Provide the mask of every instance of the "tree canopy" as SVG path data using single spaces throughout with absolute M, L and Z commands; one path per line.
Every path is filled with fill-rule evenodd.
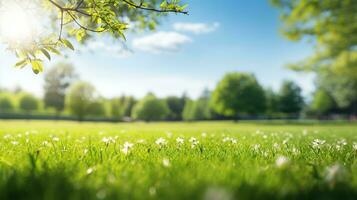
M 72 85 L 69 89 L 68 94 L 66 98 L 66 105 L 72 114 L 76 115 L 77 116 L 79 120 L 83 120 L 85 116 L 91 113 L 92 111 L 91 107 L 95 101 L 95 88 L 90 83 L 79 81 Z
M 45 80 L 44 87 L 44 102 L 46 107 L 54 107 L 57 112 L 57 113 L 63 110 L 65 105 L 65 93 L 67 89 L 77 78 L 74 68 L 71 64 L 65 63 L 58 63 L 45 73 L 44 82 Z
M 134 106 L 132 115 L 134 119 L 138 119 L 148 121 L 152 121 L 161 120 L 165 118 L 169 113 L 169 109 L 165 101 L 157 98 L 152 94 L 149 94 L 145 97 Z
M 256 79 L 254 75 L 250 74 L 234 72 L 226 74 L 222 80 L 218 84 L 216 88 L 212 93 L 211 104 L 213 110 L 219 114 L 229 117 L 235 117 L 239 114 L 256 114 L 265 110 L 266 105 L 264 91 Z
M 357 113 L 357 94 L 356 90 L 357 82 L 357 4 L 356 0 L 326 0 L 322 1 L 314 0 L 271 0 L 271 2 L 281 10 L 281 18 L 283 22 L 282 32 L 291 40 L 296 41 L 307 39 L 313 43 L 315 47 L 314 54 L 300 62 L 290 65 L 291 69 L 313 72 L 317 75 L 317 88 L 322 88 L 334 98 L 338 106 L 342 109 L 350 108 L 353 113 Z
M 278 108 L 279 106 L 279 111 L 284 113 L 291 114 L 298 114 L 302 109 L 304 103 L 303 98 L 301 95 L 301 89 L 298 85 L 291 81 L 284 81 L 280 89 L 279 94 L 279 103 Z
M 43 71 L 43 59 L 51 59 L 53 54 L 59 54 L 63 48 L 68 48 L 74 50 L 74 46 L 71 41 L 74 39 L 81 44 L 96 34 L 107 34 L 114 38 L 121 38 L 125 41 L 125 32 L 129 27 L 129 23 L 136 24 L 136 28 L 145 29 L 154 29 L 159 22 L 159 18 L 167 13 L 177 13 L 188 14 L 185 10 L 187 5 L 181 5 L 179 0 L 15 0 L 11 1 L 5 0 L 0 0 L 0 11 L 9 22 L 14 14 L 5 15 L 7 12 L 11 12 L 15 9 L 18 15 L 25 16 L 30 16 L 35 13 L 41 13 L 41 19 L 36 19 L 42 29 L 40 34 L 31 31 L 31 36 L 25 40 L 12 40 L 8 38 L 1 38 L 7 49 L 11 51 L 18 57 L 18 61 L 15 66 L 21 68 L 31 64 L 34 73 L 39 73 Z M 13 26 L 19 26 L 19 24 L 13 24 Z

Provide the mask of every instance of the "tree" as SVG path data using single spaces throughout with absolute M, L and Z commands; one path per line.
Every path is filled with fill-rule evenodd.
M 88 114 L 89 115 L 97 117 L 104 117 L 106 115 L 105 102 L 104 100 L 95 100 L 89 105 Z
M 155 121 L 165 119 L 165 118 L 169 112 L 169 109 L 165 101 L 157 98 L 152 94 L 148 94 L 148 95 L 138 102 L 134 107 L 132 115 L 134 119 L 138 119 L 148 121 Z
M 257 114 L 265 112 L 265 98 L 264 91 L 256 79 L 254 75 L 242 73 L 234 72 L 226 74 L 222 80 L 218 84 L 212 94 L 211 103 L 210 103 L 213 110 L 219 114 L 229 117 L 236 117 L 240 114 Z
M 313 100 L 311 106 L 312 110 L 316 112 L 319 115 L 325 115 L 329 113 L 334 107 L 334 103 L 335 105 L 333 98 L 325 91 L 321 89 L 320 89 L 315 92 Z
M 70 41 L 72 38 L 83 44 L 94 34 L 107 34 L 114 38 L 121 38 L 125 40 L 125 30 L 128 29 L 128 20 L 132 23 L 136 23 L 139 28 L 143 29 L 147 28 L 154 29 L 157 23 L 159 17 L 166 13 L 179 13 L 188 14 L 185 10 L 186 5 L 179 5 L 177 0 L 167 1 L 169 0 L 139 0 L 141 1 L 133 0 L 39 0 L 37 1 L 31 1 L 24 3 L 21 1 L 7 1 L 0 4 L 4 17 L 10 21 L 13 14 L 12 10 L 16 10 L 26 22 L 28 18 L 40 21 L 38 24 L 42 24 L 50 21 L 53 26 L 46 26 L 47 31 L 37 35 L 31 31 L 30 37 L 22 38 L 14 38 L 11 36 L 3 38 L 5 45 L 18 56 L 19 62 L 15 65 L 18 67 L 23 67 L 27 65 L 31 65 L 34 73 L 38 73 L 43 71 L 42 58 L 51 59 L 52 54 L 60 54 L 60 50 L 64 47 L 74 50 L 74 47 Z M 44 20 L 30 18 L 40 10 L 43 15 Z M 22 31 L 21 26 L 15 30 Z M 39 9 L 28 9 L 33 7 Z M 16 24 L 8 23 L 15 26 Z
M 27 112 L 31 112 L 37 110 L 39 107 L 39 101 L 36 97 L 31 94 L 27 93 L 24 93 L 20 95 L 19 104 L 19 108 L 24 111 Z
M 288 114 L 298 114 L 302 109 L 304 103 L 303 98 L 301 95 L 301 88 L 293 82 L 291 81 L 284 81 L 280 89 L 279 94 L 279 111 Z
M 80 121 L 83 120 L 86 115 L 90 114 L 92 104 L 95 102 L 95 88 L 89 83 L 81 81 L 74 83 L 69 89 L 68 96 L 67 94 L 66 101 L 66 105 L 72 114 L 76 115 Z
M 345 110 L 349 114 L 357 114 L 357 79 L 349 78 L 345 78 L 348 76 L 343 76 L 338 74 L 334 74 L 330 72 L 324 72 L 320 73 L 317 79 L 317 86 L 321 89 L 327 92 L 333 98 L 335 102 L 337 107 L 341 110 Z
M 191 100 L 187 100 L 187 101 L 184 108 L 183 115 L 182 114 L 183 119 L 187 121 L 196 120 L 206 120 L 210 118 L 211 117 L 211 113 L 209 105 L 209 99 L 203 98 L 202 97 L 195 101 Z
M 290 65 L 291 69 L 316 73 L 317 77 L 317 88 L 322 88 L 332 95 L 338 105 L 342 109 L 350 109 L 352 113 L 357 114 L 357 94 L 356 90 L 357 82 L 357 25 L 355 22 L 357 18 L 357 5 L 355 0 L 331 0 L 327 1 L 305 0 L 270 0 L 282 11 L 283 31 L 284 35 L 290 40 L 297 41 L 307 39 L 312 42 L 315 47 L 314 54 L 300 62 Z
M 45 73 L 44 81 L 45 79 L 44 88 L 44 99 L 45 107 L 50 107 L 55 108 L 57 114 L 62 111 L 63 111 L 65 104 L 65 94 L 67 89 L 77 78 L 77 76 L 74 71 L 74 67 L 70 64 L 66 63 L 59 63 Z
M 266 105 L 266 113 L 269 115 L 273 115 L 279 112 L 279 98 L 278 94 L 271 89 L 270 88 L 266 90 L 265 89 Z
M 16 108 L 15 107 L 13 100 L 10 95 L 2 93 L 0 93 L 0 112 L 5 112 L 12 111 Z
M 170 96 L 165 99 L 166 102 L 170 111 L 170 112 L 168 115 L 168 119 L 171 120 L 180 120 L 182 119 L 182 115 L 185 105 L 185 101 L 186 97 L 184 96 L 180 97 Z
M 124 117 L 128 117 L 132 116 L 132 112 L 133 108 L 136 103 L 136 101 L 134 97 L 128 96 L 124 96 L 124 95 L 118 98 L 113 98 L 110 102 L 110 104 L 111 116 L 116 119 L 119 120 Z

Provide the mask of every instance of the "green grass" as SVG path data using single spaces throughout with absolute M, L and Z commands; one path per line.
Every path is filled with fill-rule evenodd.
M 37 199 L 157 199 L 205 199 L 209 200 L 232 199 L 357 199 L 357 124 L 340 123 L 324 124 L 307 123 L 296 124 L 247 122 L 243 123 L 223 122 L 177 123 L 140 123 L 116 124 L 96 123 L 0 121 L 0 199 Z M 125 141 L 134 144 L 126 154 L 122 151 Z M 313 143 L 316 138 L 326 142 L 314 148 Z M 164 138 L 167 144 L 161 146 L 155 143 L 160 138 Z M 183 144 L 176 143 L 177 136 L 185 139 Z M 191 137 L 195 137 L 199 144 L 192 145 Z

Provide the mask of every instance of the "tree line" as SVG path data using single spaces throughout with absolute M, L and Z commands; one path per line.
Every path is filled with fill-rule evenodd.
M 91 83 L 80 80 L 72 65 L 67 63 L 59 63 L 45 73 L 44 95 L 42 99 L 38 98 L 31 94 L 19 90 L 10 92 L 5 90 L 0 91 L 0 114 L 23 113 L 29 116 L 38 113 L 43 113 L 54 116 L 61 116 L 65 115 L 72 116 L 79 120 L 84 120 L 89 117 L 110 119 L 114 121 L 127 121 L 134 120 L 155 121 L 164 120 L 177 121 L 233 119 L 282 118 L 299 118 L 303 114 L 316 117 L 328 116 L 332 114 L 349 114 L 350 110 L 338 107 L 333 98 L 327 91 L 318 88 L 314 95 L 313 100 L 309 102 L 305 102 L 299 86 L 292 81 L 284 81 L 278 91 L 263 87 L 253 74 L 235 72 L 227 73 L 217 84 L 216 88 L 212 91 L 204 90 L 198 99 L 191 99 L 185 94 L 178 96 L 171 96 L 164 98 L 157 98 L 154 93 L 149 93 L 144 97 L 140 99 L 124 95 L 110 99 L 102 97 Z

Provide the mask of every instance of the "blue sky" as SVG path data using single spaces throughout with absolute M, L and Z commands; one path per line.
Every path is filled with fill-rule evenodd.
M 305 96 L 313 90 L 313 79 L 311 75 L 294 73 L 284 68 L 285 64 L 299 60 L 311 54 L 312 50 L 311 45 L 303 42 L 295 43 L 286 40 L 279 32 L 279 12 L 269 4 L 268 0 L 252 0 L 248 1 L 238 0 L 206 1 L 188 0 L 190 15 L 173 15 L 163 20 L 161 25 L 156 32 L 128 33 L 128 39 L 126 43 L 131 52 L 123 50 L 121 43 L 105 38 L 91 43 L 86 47 L 82 47 L 75 53 L 66 51 L 67 61 L 74 64 L 78 73 L 83 80 L 92 82 L 103 96 L 110 97 L 125 94 L 141 97 L 150 91 L 161 97 L 169 95 L 180 95 L 185 91 L 192 97 L 196 97 L 206 88 L 212 89 L 225 73 L 235 71 L 254 73 L 263 86 L 278 89 L 282 80 L 289 79 L 296 81 L 303 89 Z M 12 67 L 16 60 L 14 56 L 5 51 L 4 47 L 0 45 L 0 86 L 11 88 L 19 86 L 39 96 L 42 95 L 43 74 L 35 75 L 31 72 L 30 68 L 19 70 Z M 54 63 L 60 59 L 56 59 L 50 63 L 46 63 L 47 67 Z

